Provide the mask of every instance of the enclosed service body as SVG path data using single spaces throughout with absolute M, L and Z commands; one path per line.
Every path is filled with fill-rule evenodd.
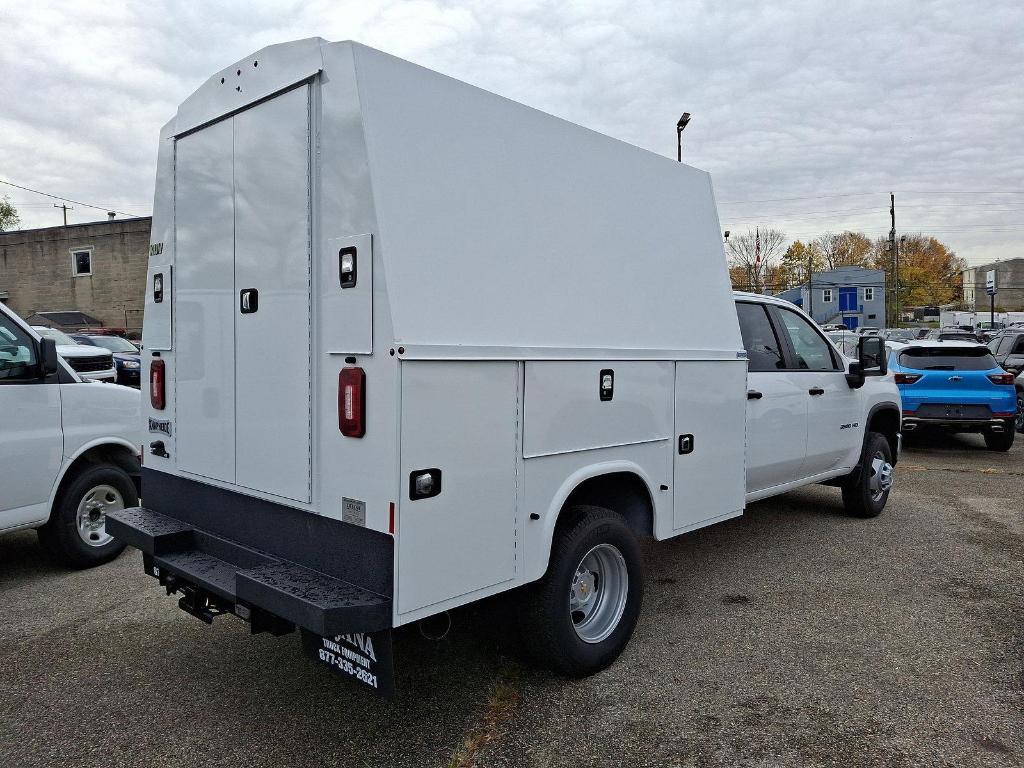
M 266 48 L 214 75 L 183 103 L 161 133 L 144 330 L 147 440 L 142 509 L 120 516 L 111 529 L 145 551 L 148 570 L 185 594 L 182 606 L 206 618 L 227 609 L 271 627 L 296 625 L 321 635 L 381 630 L 537 580 L 545 573 L 559 515 L 568 502 L 609 501 L 635 532 L 663 539 L 741 513 L 744 506 L 744 415 L 746 364 L 727 274 L 709 175 L 355 43 L 311 39 Z

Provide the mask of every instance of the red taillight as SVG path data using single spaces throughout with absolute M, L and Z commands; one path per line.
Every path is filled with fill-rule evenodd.
M 894 373 L 895 383 L 900 384 L 913 384 L 922 378 L 922 375 L 916 374 Z
M 986 377 L 994 384 L 999 385 L 1012 385 L 1014 382 L 1014 375 L 1010 373 L 1002 373 L 1000 374 L 990 374 Z
M 165 407 L 165 362 L 161 359 L 155 358 L 151 360 L 150 373 L 150 395 L 152 407 L 157 410 L 163 410 Z
M 360 438 L 365 435 L 365 373 L 363 369 L 358 367 L 343 368 L 339 375 L 338 403 L 339 425 L 341 433 L 346 436 Z

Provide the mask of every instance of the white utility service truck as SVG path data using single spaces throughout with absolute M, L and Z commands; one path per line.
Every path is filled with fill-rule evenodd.
M 182 104 L 161 133 L 144 329 L 147 446 L 142 507 L 113 515 L 107 529 L 144 552 L 145 570 L 180 597 L 180 607 L 206 621 L 230 611 L 259 631 L 301 631 L 311 657 L 380 691 L 390 686 L 390 629 L 508 590 L 530 645 L 542 662 L 570 676 L 592 673 L 615 660 L 638 622 L 643 584 L 638 537 L 668 538 L 741 514 L 747 501 L 823 480 L 840 484 L 854 514 L 876 515 L 885 503 L 898 446 L 899 395 L 885 373 L 881 339 L 862 339 L 860 361 L 846 361 L 809 320 L 790 303 L 731 293 L 709 175 L 355 43 L 311 39 L 269 47 L 216 73 Z

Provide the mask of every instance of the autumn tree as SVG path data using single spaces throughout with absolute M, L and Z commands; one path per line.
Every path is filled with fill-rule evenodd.
M 20 218 L 16 210 L 10 202 L 8 197 L 5 196 L 0 199 L 0 232 L 10 230 L 17 227 L 20 223 Z
M 839 267 L 850 266 L 868 267 L 873 255 L 873 243 L 867 236 L 859 232 L 845 231 L 840 233 L 834 233 L 828 232 L 811 241 L 808 246 L 812 251 L 820 256 L 822 268 L 826 270 L 832 270 Z
M 791 243 L 781 258 L 780 269 L 785 287 L 793 287 L 807 283 L 809 266 L 814 271 L 820 271 L 825 265 L 820 251 L 816 248 L 797 240 Z
M 899 243 L 899 302 L 901 307 L 914 306 L 937 306 L 961 299 L 962 284 L 960 276 L 967 263 L 936 238 L 919 233 L 901 236 Z M 894 302 L 896 290 L 895 264 L 890 241 L 886 238 L 879 238 L 873 245 L 873 267 L 886 271 L 886 282 L 890 289 L 887 293 L 888 302 Z
M 734 286 L 760 293 L 777 288 L 782 276 L 780 270 L 783 247 L 786 240 L 784 233 L 779 230 L 769 228 L 732 237 L 728 240 L 727 255 Z

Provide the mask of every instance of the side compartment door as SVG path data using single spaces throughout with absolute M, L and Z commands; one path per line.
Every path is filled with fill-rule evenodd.
M 745 395 L 747 432 L 746 457 L 746 489 L 749 494 L 800 478 L 806 450 L 808 395 L 791 373 L 787 370 L 783 344 L 769 318 L 765 305 L 754 302 L 739 302 L 736 306 L 744 345 L 748 356 L 747 390 Z
M 675 533 L 680 533 L 741 512 L 745 505 L 744 482 L 744 445 L 745 425 L 743 402 L 747 367 L 743 360 L 717 360 L 713 361 L 680 361 L 675 364 L 675 412 L 673 521 Z
M 408 361 L 401 363 L 401 474 L 399 478 L 401 497 L 398 515 L 398 614 L 409 613 L 510 580 L 515 576 L 516 529 L 516 459 L 519 441 L 518 364 L 511 362 L 456 362 Z M 434 496 L 413 499 L 413 477 L 428 469 L 439 471 L 439 491 Z

